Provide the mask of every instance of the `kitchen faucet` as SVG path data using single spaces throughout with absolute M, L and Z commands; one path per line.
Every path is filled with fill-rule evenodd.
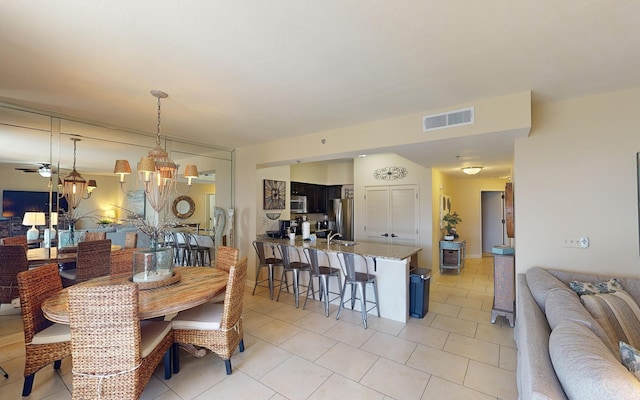
M 327 245 L 330 245 L 332 239 L 333 239 L 337 236 L 342 237 L 341 233 L 335 232 L 331 234 L 327 237 Z

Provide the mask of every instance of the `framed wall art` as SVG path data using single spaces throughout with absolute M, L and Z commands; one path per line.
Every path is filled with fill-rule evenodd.
M 265 178 L 264 183 L 264 210 L 281 210 L 285 209 L 286 199 L 286 181 L 266 180 Z
M 145 218 L 145 209 L 146 203 L 145 198 L 145 194 L 144 190 L 135 190 L 133 191 L 128 191 L 126 199 L 126 209 L 132 212 L 137 216 L 141 218 Z M 128 215 L 128 218 L 134 218 L 136 217 Z
M 444 220 L 444 216 L 450 213 L 451 213 L 452 208 L 451 203 L 451 197 L 446 195 L 441 194 L 440 197 L 440 227 L 441 229 L 445 227 L 446 226 L 446 222 Z

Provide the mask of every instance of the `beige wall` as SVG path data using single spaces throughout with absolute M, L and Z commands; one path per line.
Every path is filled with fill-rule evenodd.
M 475 106 L 476 121 L 474 125 L 459 126 L 446 129 L 447 138 L 460 137 L 498 132 L 517 131 L 528 132 L 531 122 L 530 91 L 519 93 L 436 110 L 430 110 L 410 115 L 385 120 L 368 122 L 363 124 L 277 141 L 240 148 L 235 152 L 235 207 L 238 214 L 236 225 L 237 239 L 236 244 L 242 255 L 248 255 L 250 268 L 255 268 L 255 253 L 250 244 L 262 228 L 261 189 L 262 179 L 265 179 L 263 168 L 294 164 L 301 158 L 310 160 L 339 159 L 347 157 L 348 152 L 381 152 L 392 146 L 442 139 L 442 134 L 425 135 L 422 131 L 421 123 L 423 115 L 447 111 L 469 106 Z M 421 198 L 426 204 L 421 204 L 421 232 L 425 233 L 426 243 L 421 241 L 424 246 L 420 262 L 429 266 L 436 265 L 433 261 L 432 250 L 439 237 L 435 235 L 432 225 L 433 207 L 433 196 L 430 192 L 434 186 L 432 173 L 423 168 L 420 181 Z M 354 162 L 354 187 L 358 185 L 357 179 L 359 172 Z M 294 158 L 292 152 L 281 151 L 284 149 L 296 149 Z
M 522 272 L 536 265 L 572 270 L 597 272 L 605 275 L 640 274 L 638 226 L 638 192 L 636 154 L 640 149 L 640 135 L 638 131 L 638 106 L 640 102 L 640 88 L 579 98 L 533 107 L 533 128 L 529 138 L 515 140 L 514 189 L 516 241 L 516 269 Z M 564 248 L 561 244 L 565 236 L 589 236 L 590 244 L 589 249 Z
M 291 181 L 328 185 L 342 185 L 353 184 L 354 176 L 354 164 L 352 160 L 338 162 L 326 163 L 313 162 L 309 163 L 290 164 L 291 176 Z

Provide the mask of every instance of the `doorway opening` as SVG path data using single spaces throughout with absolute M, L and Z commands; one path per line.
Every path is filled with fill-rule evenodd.
M 504 191 L 481 191 L 481 214 L 482 236 L 482 251 L 483 255 L 491 255 L 492 247 L 498 245 L 503 245 L 507 243 L 506 226 L 505 214 Z

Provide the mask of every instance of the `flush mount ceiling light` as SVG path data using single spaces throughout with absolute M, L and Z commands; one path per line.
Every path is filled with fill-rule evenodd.
M 483 168 L 484 167 L 475 166 L 473 167 L 466 167 L 462 168 L 462 170 L 465 174 L 472 175 L 478 174 Z
M 167 151 L 161 147 L 161 142 L 160 138 L 161 130 L 161 99 L 169 97 L 167 93 L 156 90 L 151 90 L 151 95 L 157 98 L 157 126 L 156 145 L 153 149 L 149 151 L 147 156 L 142 157 L 137 165 L 138 181 L 143 183 L 142 184 L 147 200 L 153 209 L 158 212 L 164 208 L 169 198 L 170 192 L 176 191 L 176 182 L 179 165 L 175 164 L 171 159 Z M 114 173 L 120 175 L 120 184 L 122 189 L 124 182 L 124 176 L 132 172 L 128 160 L 117 160 L 114 169 Z M 197 169 L 195 165 L 186 165 L 185 176 L 188 179 L 189 190 L 192 184 L 191 180 L 198 177 Z

